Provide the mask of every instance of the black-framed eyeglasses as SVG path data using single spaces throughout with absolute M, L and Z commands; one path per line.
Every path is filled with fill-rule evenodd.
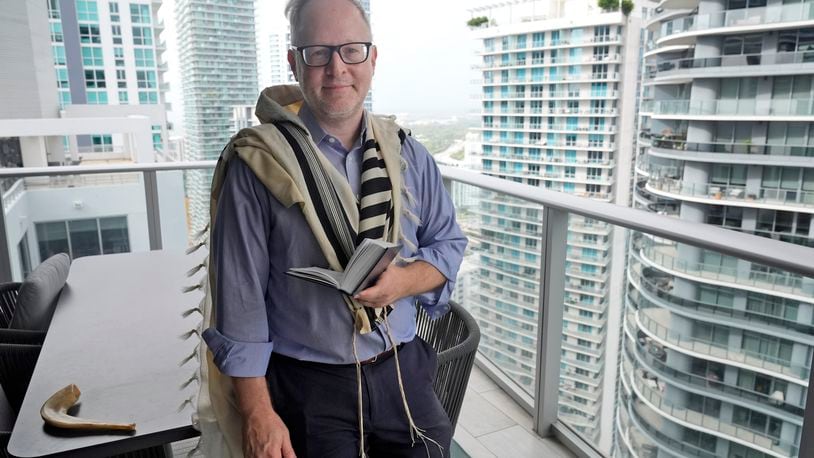
M 314 45 L 297 47 L 295 46 L 291 48 L 299 53 L 305 64 L 310 67 L 322 67 L 329 64 L 335 52 L 338 52 L 341 59 L 345 64 L 359 64 L 365 62 L 368 58 L 372 42 L 351 42 L 335 46 L 323 45 Z

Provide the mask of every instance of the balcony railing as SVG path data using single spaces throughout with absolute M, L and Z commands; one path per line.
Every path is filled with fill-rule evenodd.
M 625 350 L 632 361 L 640 361 L 643 368 L 666 379 L 679 386 L 684 385 L 703 392 L 720 393 L 721 399 L 729 400 L 758 402 L 770 411 L 777 409 L 784 413 L 800 417 L 804 415 L 804 403 L 801 399 L 798 406 L 773 397 L 769 394 L 760 393 L 726 383 L 720 380 L 713 380 L 707 377 L 678 370 L 665 363 L 665 361 L 651 354 L 641 342 L 635 345 L 629 337 L 624 344 Z
M 651 147 L 677 151 L 686 151 L 698 153 L 761 155 L 814 157 L 814 147 L 806 145 L 785 145 L 763 144 L 754 144 L 750 142 L 708 142 L 704 143 L 688 142 L 684 139 L 679 139 L 660 136 L 652 136 L 651 141 Z
M 664 76 L 677 70 L 684 70 L 703 69 L 723 67 L 758 66 L 814 63 L 814 52 L 808 51 L 801 51 L 797 52 L 776 52 L 749 54 L 727 55 L 718 57 L 673 59 L 646 66 L 646 74 L 651 78 L 660 75 Z
M 518 286 L 530 281 L 540 285 L 529 290 L 540 296 L 534 317 L 523 322 L 536 322 L 536 330 L 512 334 L 509 326 L 492 337 L 484 330 L 484 347 L 489 355 L 499 355 L 503 359 L 480 360 L 501 387 L 533 415 L 535 431 L 544 436 L 553 434 L 582 453 L 592 454 L 596 446 L 592 441 L 595 431 L 582 437 L 559 418 L 561 365 L 564 307 L 567 289 L 577 295 L 596 294 L 602 299 L 609 293 L 611 280 L 623 281 L 608 273 L 599 278 L 585 271 L 586 281 L 573 277 L 567 270 L 567 237 L 569 229 L 589 233 L 624 235 L 627 228 L 659 237 L 718 252 L 806 276 L 814 276 L 814 249 L 790 245 L 782 242 L 675 219 L 611 204 L 516 183 L 455 168 L 441 167 L 442 175 L 461 212 L 478 207 L 476 202 L 467 204 L 465 189 L 473 188 L 478 196 L 486 193 L 488 201 L 539 211 L 539 242 L 535 248 L 539 254 L 535 263 L 521 263 L 533 267 L 534 274 L 528 274 L 518 265 L 481 264 L 482 273 L 476 269 L 476 275 L 500 275 L 517 280 Z M 181 171 L 211 171 L 216 162 L 143 164 L 97 167 L 56 167 L 29 169 L 0 169 L 0 178 L 64 177 L 73 175 L 140 174 L 144 191 L 149 249 L 161 249 L 163 244 L 162 231 L 169 225 L 189 225 L 182 215 L 168 215 L 160 210 L 169 208 L 161 198 L 158 175 L 166 172 Z M 604 374 L 617 356 L 610 337 L 614 332 L 607 325 L 581 328 L 572 322 L 565 333 L 602 340 L 605 346 L 599 358 L 591 357 L 592 361 L 567 360 L 563 376 L 596 383 L 597 374 Z M 11 258 L 8 250 L 0 250 L 0 280 L 11 280 Z M 509 345 L 516 345 L 520 339 L 535 356 L 510 359 Z M 0 214 L 0 238 L 8 247 L 6 218 L 13 218 L 7 206 Z M 805 425 L 804 439 L 809 428 L 814 429 L 814 423 Z M 207 189 L 202 189 L 204 201 L 208 204 Z M 470 252 L 476 257 L 480 255 L 475 245 Z M 531 361 L 538 361 L 529 373 L 528 368 Z M 800 373 L 799 377 L 807 381 L 809 374 Z M 190 213 L 187 217 L 207 217 Z M 495 304 L 494 312 L 504 311 Z M 618 313 L 607 307 L 607 313 Z M 66 194 L 75 188 L 65 188 Z
M 734 9 L 711 14 L 689 16 L 662 23 L 659 35 L 656 40 L 661 40 L 674 34 L 688 32 L 700 32 L 721 27 L 743 27 L 799 21 L 810 20 L 814 19 L 814 9 L 811 8 L 811 4 L 803 0 L 796 2 L 791 2 L 787 4 L 748 8 Z
M 734 201 L 746 203 L 750 202 L 764 204 L 781 205 L 795 207 L 814 208 L 814 192 L 808 191 L 800 191 L 761 187 L 757 188 L 749 188 L 737 185 L 726 185 L 711 183 L 694 183 L 672 178 L 658 177 L 647 180 L 647 187 L 653 190 L 681 196 L 708 199 L 712 201 Z M 712 204 L 721 204 L 713 202 L 708 202 Z
M 753 98 L 745 99 L 693 100 L 663 100 L 642 102 L 641 109 L 642 113 L 649 113 L 662 116 L 792 116 L 806 117 L 814 116 L 814 100 L 810 99 L 794 100 L 779 100 L 775 99 L 759 101 Z
M 703 432 L 713 432 L 720 437 L 727 439 L 739 439 L 750 444 L 750 448 L 755 448 L 770 453 L 774 452 L 782 456 L 791 457 L 798 456 L 799 448 L 795 445 L 777 438 L 758 433 L 747 428 L 722 421 L 717 417 L 701 413 L 673 403 L 664 397 L 660 391 L 650 387 L 643 378 L 631 374 L 636 393 L 670 418 L 674 420 L 686 422 L 700 427 Z
M 638 328 L 648 331 L 655 339 L 682 349 L 703 355 L 715 357 L 729 361 L 743 364 L 758 371 L 771 374 L 781 374 L 795 378 L 798 382 L 806 380 L 810 371 L 811 367 L 792 363 L 785 360 L 754 352 L 741 348 L 731 348 L 725 344 L 694 337 L 687 336 L 673 330 L 667 325 L 644 312 L 650 310 L 640 306 L 632 296 L 628 294 L 628 298 L 638 311 L 635 314 L 635 320 Z

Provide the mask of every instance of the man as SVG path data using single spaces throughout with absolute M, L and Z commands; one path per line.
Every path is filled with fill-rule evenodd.
M 203 333 L 217 371 L 231 378 L 242 428 L 242 453 L 248 457 L 381 457 L 446 456 L 451 439 L 450 423 L 432 388 L 436 367 L 435 352 L 415 335 L 415 301 L 435 317 L 444 314 L 466 242 L 456 223 L 453 206 L 434 163 L 426 149 L 388 120 L 366 114 L 362 104 L 369 90 L 377 58 L 367 18 L 356 0 L 290 0 L 286 8 L 291 24 L 293 48 L 287 56 L 302 92 L 288 88 L 266 88 L 257 104 L 257 114 L 264 125 L 240 132 L 225 151 L 213 181 L 212 279 L 216 325 Z M 335 290 L 285 275 L 287 269 L 314 265 L 341 269 L 353 247 L 363 236 L 402 243 L 401 258 L 386 269 L 373 285 L 350 299 Z

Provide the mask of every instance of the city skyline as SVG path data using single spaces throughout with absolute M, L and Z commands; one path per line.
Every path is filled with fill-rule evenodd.
M 380 55 L 374 85 L 376 113 L 395 113 L 423 143 L 426 123 L 405 123 L 405 119 L 473 114 L 479 125 L 464 135 L 444 124 L 450 146 L 435 161 L 481 172 L 484 186 L 457 183 L 452 167 L 442 169 L 470 242 L 455 294 L 481 326 L 481 367 L 517 405 L 531 413 L 541 398 L 555 406 L 555 419 L 599 451 L 615 458 L 793 458 L 801 445 L 814 341 L 814 279 L 747 261 L 722 247 L 743 234 L 753 234 L 756 252 L 769 239 L 790 242 L 794 250 L 814 246 L 814 3 L 806 0 L 673 0 L 637 3 L 631 15 L 599 10 L 596 0 L 515 0 L 494 3 L 417 1 L 406 9 L 386 0 L 372 0 L 371 19 Z M 25 169 L 0 182 L 4 211 L 0 234 L 9 251 L 1 254 L 0 274 L 19 281 L 47 255 L 65 251 L 73 257 L 161 249 L 183 249 L 207 220 L 211 163 L 186 164 L 182 161 L 216 159 L 229 135 L 252 123 L 254 101 L 263 83 L 260 42 L 271 40 L 262 18 L 280 15 L 278 30 L 286 34 L 281 0 L 166 0 L 124 0 L 43 0 L 6 9 L 4 41 L 26 52 L 7 52 L 11 71 L 1 72 L 0 125 L 0 151 L 7 167 L 114 166 L 113 172 L 28 176 Z M 632 209 L 605 206 L 604 221 L 586 217 L 579 210 L 609 203 L 638 209 L 637 216 L 667 225 L 694 223 L 728 229 L 716 251 L 698 248 L 692 240 L 629 231 Z M 186 105 L 168 99 L 173 110 L 186 109 L 188 128 L 165 134 L 174 120 L 163 108 L 167 80 Z M 552 300 L 545 276 L 553 255 L 564 284 Z M 526 199 L 543 199 L 531 187 L 561 192 L 543 207 Z M 116 172 L 119 166 L 173 168 L 163 172 Z M 560 309 L 553 328 L 542 323 L 552 301 Z M 558 357 L 559 369 L 546 375 L 540 367 Z M 470 28 L 465 21 L 482 14 L 486 24 Z M 530 197 L 507 197 L 521 183 Z M 277 54 L 277 78 L 284 78 L 285 65 Z M 214 27 L 212 19 L 232 22 L 232 27 Z M 629 216 L 627 221 L 612 219 L 614 210 Z M 565 213 L 556 205 L 578 201 Z M 546 382 L 557 395 L 542 396 Z M 163 45 L 181 32 L 180 44 Z M 546 351 L 551 334 L 561 339 Z M 507 180 L 494 187 L 491 176 Z

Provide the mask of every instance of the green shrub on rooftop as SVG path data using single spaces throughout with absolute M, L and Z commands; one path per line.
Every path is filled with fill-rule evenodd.
M 479 27 L 489 22 L 488 18 L 484 16 L 477 16 L 479 17 L 474 17 L 467 21 L 467 25 L 474 28 Z

